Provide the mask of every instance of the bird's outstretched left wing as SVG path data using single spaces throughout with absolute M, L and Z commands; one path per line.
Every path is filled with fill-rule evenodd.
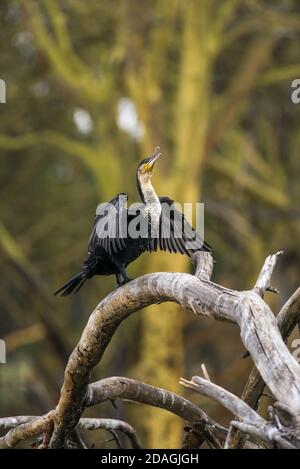
M 125 243 L 122 229 L 127 230 L 127 209 L 126 205 L 127 201 L 127 195 L 123 193 L 120 193 L 109 202 L 98 206 L 96 218 L 94 224 L 93 230 L 90 237 L 88 250 L 89 254 L 97 251 L 98 248 L 102 248 L 109 254 L 115 253 L 125 249 Z
M 160 223 L 158 237 L 152 238 L 149 247 L 149 251 L 156 251 L 159 249 L 163 251 L 168 251 L 172 253 L 179 253 L 191 256 L 193 252 L 200 251 L 212 251 L 211 247 L 206 243 L 199 234 L 190 224 L 185 217 L 183 213 L 176 209 L 174 200 L 167 197 L 159 197 L 162 209 L 160 219 Z

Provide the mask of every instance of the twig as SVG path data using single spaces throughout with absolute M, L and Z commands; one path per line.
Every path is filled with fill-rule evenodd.
M 123 421 L 114 419 L 109 419 L 87 418 L 81 418 L 78 425 L 79 429 L 91 430 L 95 430 L 102 429 L 110 431 L 120 431 L 127 435 L 134 449 L 139 449 L 143 447 L 140 442 L 136 432 L 131 425 Z
M 207 371 L 206 367 L 204 363 L 202 363 L 201 366 L 202 371 L 205 378 L 209 381 L 211 381 L 211 380 Z
M 227 435 L 226 440 L 224 445 L 224 449 L 228 449 L 230 445 L 231 441 L 231 438 L 233 427 L 234 426 L 230 425 Z
M 254 287 L 254 291 L 258 294 L 263 298 L 266 290 L 273 292 L 278 293 L 278 290 L 271 286 L 270 282 L 273 271 L 277 263 L 278 259 L 283 253 L 283 251 L 279 251 L 275 254 L 269 255 L 265 261 L 258 278 Z
M 118 448 L 119 449 L 123 449 L 122 443 L 118 434 L 115 430 L 111 430 L 110 428 L 109 433 L 114 437 L 110 439 L 105 441 L 105 443 L 107 443 L 111 441 L 115 441 Z
M 204 396 L 213 398 L 215 400 L 220 403 L 227 409 L 235 415 L 242 419 L 246 418 L 249 419 L 258 425 L 262 425 L 266 423 L 266 421 L 256 413 L 253 409 L 240 399 L 233 394 L 217 385 L 205 379 L 198 376 L 194 376 L 191 381 L 186 380 L 182 378 L 180 380 L 180 384 L 193 390 Z

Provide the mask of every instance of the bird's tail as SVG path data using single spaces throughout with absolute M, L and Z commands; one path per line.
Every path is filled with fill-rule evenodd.
M 65 296 L 69 295 L 73 292 L 76 293 L 82 286 L 88 277 L 87 278 L 87 273 L 85 269 L 83 269 L 73 277 L 64 285 L 58 290 L 53 294 L 56 295 L 60 293 L 61 293 L 61 296 Z

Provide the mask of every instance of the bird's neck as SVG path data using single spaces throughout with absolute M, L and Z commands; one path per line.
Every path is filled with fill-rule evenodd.
M 138 176 L 137 181 L 138 190 L 141 198 L 143 202 L 146 206 L 154 204 L 156 204 L 160 205 L 160 202 L 158 197 L 152 185 L 150 177 L 144 176 Z
M 147 219 L 149 224 L 150 230 L 150 238 L 159 238 L 159 230 L 161 211 L 161 206 L 160 201 L 151 183 L 151 179 L 146 175 L 141 175 L 137 174 L 137 184 L 139 193 L 142 200 L 145 205 L 143 212 Z
M 151 183 L 150 177 L 146 177 L 140 176 L 137 181 L 138 189 L 139 193 L 142 200 L 145 205 L 145 212 L 151 224 L 151 230 L 159 230 L 159 223 L 161 212 L 161 206 L 159 198 L 156 193 Z

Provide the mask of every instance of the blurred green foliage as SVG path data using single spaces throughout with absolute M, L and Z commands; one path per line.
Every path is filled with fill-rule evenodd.
M 0 297 L 0 337 L 6 339 L 8 364 L 0 367 L 0 415 L 41 413 L 55 405 L 62 380 L 64 364 L 93 308 L 115 285 L 115 278 L 96 278 L 86 284 L 80 293 L 67 299 L 53 298 L 51 293 L 78 270 L 86 254 L 87 243 L 97 203 L 126 190 L 132 201 L 136 200 L 135 169 L 137 162 L 159 144 L 166 157 L 156 169 L 153 181 L 159 192 L 181 201 L 205 201 L 205 234 L 214 251 L 216 261 L 214 281 L 237 290 L 251 287 L 266 255 L 283 248 L 285 253 L 274 276 L 274 285 L 280 289 L 280 297 L 266 297 L 276 313 L 299 283 L 300 184 L 299 135 L 300 107 L 291 102 L 291 81 L 299 76 L 300 4 L 295 0 L 101 0 L 2 0 L 0 6 L 0 78 L 6 81 L 8 103 L 0 105 L 0 254 L 2 275 Z M 177 384 L 180 375 L 187 377 L 200 372 L 200 364 L 204 361 L 214 380 L 237 394 L 241 393 L 252 364 L 239 357 L 243 349 L 237 330 L 232 326 L 195 319 L 172 306 L 162 305 L 127 320 L 117 332 L 93 378 L 116 375 L 127 375 L 183 393 Z M 128 419 L 142 434 L 143 441 L 150 446 L 176 446 L 181 434 L 183 423 L 161 411 L 119 404 L 117 411 L 107 405 L 92 411 L 94 416 L 111 416 Z M 188 261 L 180 257 L 157 253 L 143 256 L 130 269 L 133 276 L 155 270 L 188 270 Z M 219 421 L 227 423 L 228 416 L 223 409 L 194 394 L 191 398 Z M 98 446 L 104 445 L 105 435 L 100 434 L 92 440 Z

